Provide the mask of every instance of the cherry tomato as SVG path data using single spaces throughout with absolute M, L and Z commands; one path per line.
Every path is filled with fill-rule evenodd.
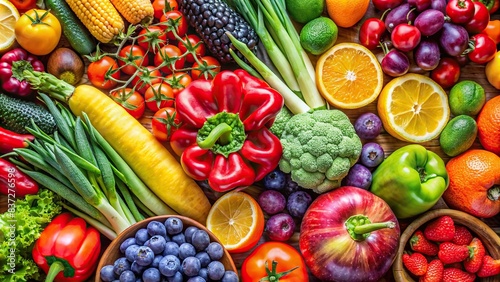
M 176 72 L 165 77 L 166 82 L 172 87 L 174 96 L 175 97 L 185 88 L 192 82 L 192 78 L 191 77 L 188 73 L 184 72 Z
M 103 89 L 108 90 L 116 86 L 118 82 L 114 80 L 119 80 L 121 75 L 118 64 L 112 57 L 108 56 L 104 56 L 97 60 L 90 63 L 87 69 L 87 75 L 89 80 L 93 86 Z
M 166 74 L 170 74 L 175 70 L 179 70 L 183 68 L 185 63 L 185 57 L 182 56 L 183 53 L 181 51 L 178 47 L 174 45 L 169 44 L 164 46 L 155 54 L 154 59 L 154 63 L 156 67 L 162 65 L 161 70 Z
M 138 45 L 145 50 L 149 50 L 155 53 L 162 47 L 167 43 L 167 38 L 166 34 L 163 29 L 159 26 L 152 25 L 144 28 L 139 32 L 137 39 Z
M 491 22 L 490 20 L 487 26 L 481 33 L 487 34 L 488 36 L 494 40 L 495 44 L 499 44 L 500 42 L 500 20 L 492 20 Z
M 161 17 L 160 22 L 164 24 L 165 29 L 167 36 L 167 38 L 173 40 L 178 40 L 174 33 L 174 29 L 179 37 L 181 38 L 185 36 L 187 32 L 188 28 L 188 23 L 185 17 L 180 11 L 176 10 L 172 10 L 167 12 Z
M 420 42 L 421 38 L 421 33 L 418 28 L 409 24 L 403 23 L 397 25 L 393 30 L 391 34 L 391 40 L 394 47 L 401 51 L 406 52 L 413 50 Z
M 267 281 L 294 282 L 308 282 L 309 280 L 307 269 L 303 257 L 295 248 L 288 244 L 280 242 L 265 242 L 256 247 L 245 259 L 241 267 L 241 274 L 242 282 L 253 282 L 264 281 L 263 278 Z M 295 269 L 284 276 L 276 278 L 277 274 L 292 270 L 290 269 Z M 275 279 L 272 278 L 273 275 Z
M 482 3 L 478 1 L 473 3 L 475 4 L 474 5 L 475 9 L 473 18 L 468 22 L 464 25 L 464 26 L 470 35 L 476 34 L 479 33 L 484 30 L 487 26 L 490 20 L 490 15 L 488 10 L 486 6 Z
M 174 102 L 174 94 L 171 86 L 165 82 L 162 82 L 151 85 L 153 86 L 148 87 L 144 94 L 145 104 L 146 102 L 146 107 L 152 111 L 156 111 L 164 107 L 169 107 L 173 106 Z
M 474 3 L 470 0 L 450 0 L 446 7 L 446 13 L 450 18 L 453 23 L 460 24 L 464 24 L 468 22 L 473 18 L 474 14 L 474 8 L 475 10 Z
M 402 4 L 403 2 L 403 0 L 372 0 L 372 2 L 376 9 L 383 11 L 394 8 Z
M 220 72 L 221 68 L 220 62 L 218 60 L 211 56 L 204 56 L 198 60 L 202 64 L 198 64 L 198 62 L 196 62 L 192 65 L 191 76 L 193 80 L 200 79 L 212 79 L 216 74 Z
M 490 14 L 490 15 L 496 12 L 500 7 L 500 0 L 494 0 L 494 3 L 491 9 L 489 10 Z
M 156 139 L 163 142 L 169 141 L 172 134 L 177 130 L 180 125 L 179 117 L 177 117 L 176 110 L 172 107 L 164 107 L 155 112 L 152 118 L 151 124 L 152 128 L 152 132 Z
M 163 14 L 166 12 L 173 10 L 178 10 L 178 4 L 176 0 L 153 0 L 152 4 L 154 11 L 154 18 L 158 20 L 160 20 Z
M 113 100 L 123 107 L 130 115 L 137 119 L 141 118 L 144 113 L 145 109 L 145 103 L 144 99 L 140 93 L 130 88 L 123 88 L 116 91 L 113 91 L 110 93 Z
M 385 23 L 381 20 L 377 18 L 367 18 L 363 23 L 359 31 L 359 43 L 371 50 L 375 49 L 379 46 L 382 36 L 384 35 L 386 30 Z
M 138 74 L 132 80 L 132 84 L 139 93 L 144 94 L 148 87 L 152 85 L 163 81 L 162 75 L 160 71 L 161 70 L 159 70 L 152 66 L 147 66 L 145 67 L 140 67 Z
M 132 45 L 127 45 L 122 48 L 119 52 L 118 57 L 118 63 L 122 72 L 129 75 L 133 75 L 136 71 L 139 66 L 147 66 L 149 63 L 149 59 L 144 49 L 138 45 L 134 45 L 130 44 Z
M 497 50 L 496 45 L 493 39 L 491 39 L 488 35 L 480 33 L 475 35 L 471 37 L 471 41 L 474 45 L 473 50 L 467 54 L 469 59 L 473 62 L 477 64 L 485 64 L 494 58 Z
M 201 39 L 201 38 L 194 34 L 190 34 L 185 37 L 183 41 L 179 41 L 177 46 L 181 51 L 184 55 L 185 51 L 190 53 L 186 55 L 186 61 L 192 63 L 196 62 L 192 54 L 196 54 L 197 58 L 204 56 L 206 52 L 206 48 L 204 43 Z
M 17 9 L 20 13 L 23 13 L 29 10 L 37 7 L 36 4 L 36 0 L 10 0 L 10 1 Z
M 451 87 L 456 84 L 460 76 L 460 66 L 456 60 L 456 59 L 449 57 L 445 57 L 440 60 L 438 65 L 435 69 L 431 71 L 430 76 L 433 80 L 439 84 L 442 88 L 446 89 Z

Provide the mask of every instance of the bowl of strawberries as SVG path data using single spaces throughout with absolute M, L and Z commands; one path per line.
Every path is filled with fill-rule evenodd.
M 393 267 L 393 273 L 395 280 L 399 282 L 408 281 L 423 281 L 427 282 L 436 281 L 448 282 L 452 281 L 469 282 L 478 281 L 487 282 L 500 281 L 500 237 L 488 226 L 478 218 L 460 211 L 449 209 L 436 209 L 422 215 L 409 224 L 401 236 L 397 255 Z

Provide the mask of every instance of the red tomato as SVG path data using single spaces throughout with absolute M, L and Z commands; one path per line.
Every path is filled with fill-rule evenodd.
M 438 65 L 435 69 L 430 72 L 430 77 L 442 87 L 446 89 L 452 87 L 458 80 L 460 76 L 460 67 L 456 59 L 447 57 L 441 59 Z
M 192 82 L 192 78 L 191 77 L 188 73 L 184 72 L 176 72 L 165 77 L 166 82 L 171 86 L 173 90 L 174 96 L 175 97 L 185 88 Z
M 384 35 L 386 30 L 385 23 L 381 20 L 377 18 L 367 18 L 363 23 L 359 31 L 359 42 L 364 46 L 371 50 L 372 50 L 379 46 L 381 40 L 383 35 Z
M 160 71 L 161 70 L 159 70 L 152 66 L 148 66 L 144 67 L 140 67 L 140 69 L 137 75 L 132 80 L 132 84 L 139 93 L 144 94 L 148 87 L 152 85 L 163 81 L 162 75 Z
M 153 25 L 146 27 L 139 32 L 137 39 L 138 45 L 142 47 L 145 50 L 149 50 L 154 53 L 166 44 L 167 44 L 167 37 L 164 31 L 161 27 Z
M 17 9 L 20 13 L 21 13 L 25 12 L 29 10 L 37 7 L 36 4 L 37 1 L 35 0 L 10 0 L 10 1 Z
M 500 7 L 500 0 L 494 0 L 494 2 L 493 6 L 490 10 L 489 13 L 490 11 L 490 15 L 496 12 Z
M 391 34 L 391 40 L 395 48 L 404 52 L 408 52 L 414 49 L 420 42 L 421 38 L 421 34 L 420 30 L 416 27 L 406 23 L 402 23 L 397 25 L 393 30 Z
M 126 45 L 119 51 L 118 58 L 119 59 L 118 63 L 121 67 L 120 70 L 124 73 L 129 75 L 133 75 L 135 73 L 139 66 L 147 66 L 149 63 L 149 59 L 146 53 L 145 49 L 144 49 L 138 45 Z
M 171 136 L 177 129 L 180 125 L 180 122 L 176 114 L 176 110 L 172 107 L 164 107 L 155 112 L 152 118 L 151 124 L 152 128 L 152 132 L 155 137 L 160 141 L 164 142 L 169 141 Z
M 156 111 L 164 107 L 172 107 L 174 103 L 174 94 L 171 86 L 165 82 L 161 82 L 151 85 L 153 86 L 148 87 L 144 94 L 145 104 L 146 102 L 146 107 L 152 111 Z
M 211 56 L 204 56 L 198 60 L 202 64 L 198 64 L 198 62 L 196 62 L 192 65 L 191 76 L 193 80 L 200 79 L 212 79 L 216 74 L 220 72 L 221 68 L 221 65 L 218 60 Z
M 403 2 L 403 0 L 372 0 L 372 2 L 376 9 L 383 11 L 394 8 L 402 4 Z
M 453 23 L 460 24 L 464 24 L 468 22 L 473 18 L 474 14 L 474 8 L 475 10 L 474 3 L 470 0 L 450 0 L 446 7 L 446 13 L 450 18 Z
M 168 11 L 174 10 L 178 10 L 178 4 L 176 0 L 166 0 L 168 1 L 162 0 L 153 0 L 152 4 L 154 11 L 154 18 L 160 20 L 163 14 Z
M 471 41 L 474 46 L 473 50 L 467 54 L 469 59 L 473 62 L 477 64 L 485 64 L 494 58 L 497 51 L 495 41 L 485 34 L 481 33 L 475 35 L 471 37 Z
M 155 54 L 154 59 L 154 65 L 158 67 L 158 66 L 162 65 L 161 70 L 166 74 L 170 74 L 174 70 L 179 70 L 183 68 L 185 63 L 185 57 L 182 56 L 183 53 L 181 51 L 178 47 L 174 45 L 169 44 L 164 46 Z
M 242 282 L 254 282 L 263 281 L 262 278 L 270 278 L 265 281 L 294 282 L 308 282 L 309 280 L 307 269 L 303 258 L 299 252 L 289 244 L 278 242 L 265 242 L 255 248 L 252 252 L 244 261 L 241 268 L 241 272 Z M 292 270 L 290 273 L 278 278 L 275 276 L 279 275 L 277 274 Z M 273 279 L 269 276 L 273 276 L 277 279 Z M 266 270 L 270 270 L 269 274 Z
M 487 26 L 482 32 L 482 33 L 486 34 L 495 41 L 496 45 L 500 43 L 500 20 L 492 20 L 491 22 L 490 20 Z
M 110 93 L 113 100 L 123 107 L 130 115 L 137 119 L 141 118 L 144 113 L 145 109 L 145 103 L 144 99 L 139 92 L 135 91 L 130 88 L 123 88 L 116 91 L 113 91 Z
M 108 56 L 104 56 L 96 61 L 90 63 L 87 69 L 87 75 L 89 80 L 93 86 L 103 89 L 108 90 L 116 86 L 118 82 L 112 79 L 120 80 L 120 72 L 119 67 L 116 61 L 112 57 Z
M 470 35 L 476 34 L 481 32 L 487 27 L 490 20 L 490 15 L 488 10 L 486 6 L 482 3 L 478 1 L 477 1 L 473 3 L 475 8 L 474 13 L 474 15 L 472 19 L 464 25 L 464 26 Z
M 190 53 L 186 55 L 186 61 L 192 63 L 196 62 L 192 54 L 196 54 L 197 58 L 204 56 L 206 52 L 206 48 L 204 42 L 198 36 L 194 34 L 190 34 L 185 37 L 183 41 L 179 41 L 178 43 L 178 47 L 181 51 L 183 54 L 187 52 L 189 52 Z
M 177 35 L 177 36 L 181 38 L 185 36 L 187 32 L 188 28 L 188 23 L 185 17 L 180 11 L 176 10 L 172 10 L 167 12 L 161 17 L 160 22 L 165 24 L 165 30 L 167 34 L 167 38 L 173 40 L 178 40 L 174 33 L 174 29 Z

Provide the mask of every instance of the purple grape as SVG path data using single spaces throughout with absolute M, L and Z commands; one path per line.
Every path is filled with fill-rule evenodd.
M 354 125 L 355 130 L 358 136 L 363 139 L 374 139 L 379 135 L 382 130 L 382 123 L 380 119 L 375 113 L 368 112 L 359 116 L 355 122 Z
M 433 9 L 441 11 L 441 12 L 445 13 L 446 9 L 447 1 L 445 0 L 432 0 L 431 3 L 431 7 L 429 8 Z
M 298 191 L 293 193 L 288 197 L 287 204 L 287 210 L 289 214 L 293 217 L 298 218 L 302 218 L 312 201 L 312 198 L 307 192 L 303 191 Z
M 360 159 L 361 164 L 369 168 L 373 168 L 377 166 L 383 161 L 385 156 L 383 148 L 377 143 L 371 142 L 367 143 L 365 143 L 362 148 Z
M 345 186 L 351 186 L 358 187 L 363 189 L 368 190 L 371 184 L 372 180 L 372 175 L 369 169 L 363 165 L 361 164 L 355 164 L 349 171 L 348 175 L 343 179 L 342 184 Z
M 431 6 L 431 2 L 434 0 L 408 0 L 408 4 L 410 4 L 410 6 L 414 7 L 418 10 L 416 11 L 423 11 L 427 9 Z
M 434 69 L 438 66 L 440 59 L 440 51 L 438 43 L 433 40 L 425 39 L 420 43 L 414 51 L 414 59 L 416 63 L 422 70 L 429 71 Z
M 265 190 L 259 195 L 258 200 L 259 205 L 262 209 L 265 212 L 270 215 L 273 215 L 283 211 L 286 205 L 286 200 L 285 196 L 281 193 L 275 190 Z
M 431 36 L 435 34 L 442 29 L 443 25 L 445 22 L 445 18 L 444 14 L 440 11 L 432 9 L 424 11 L 417 16 L 414 22 L 414 26 L 418 28 L 423 36 Z
M 270 217 L 267 221 L 265 229 L 267 234 L 272 241 L 281 241 L 283 242 L 289 240 L 292 236 L 294 232 L 295 227 L 295 223 L 291 215 L 284 213 L 280 213 Z
M 398 6 L 390 11 L 387 15 L 384 22 L 386 26 L 386 29 L 390 32 L 398 25 L 402 23 L 406 23 L 414 21 L 416 17 L 416 13 L 408 3 L 405 3 L 399 6 Z
M 398 50 L 394 49 L 387 53 L 384 57 L 381 62 L 381 66 L 384 73 L 390 76 L 394 77 L 401 76 L 407 73 L 410 67 L 410 63 L 408 57 L 403 53 Z
M 454 57 L 462 54 L 466 49 L 468 47 L 469 37 L 468 33 L 464 27 L 456 24 L 450 23 L 444 23 L 441 34 L 439 38 L 439 43 L 444 52 L 449 55 Z

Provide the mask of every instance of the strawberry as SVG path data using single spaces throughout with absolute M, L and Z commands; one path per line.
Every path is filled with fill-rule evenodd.
M 426 257 L 423 254 L 419 253 L 412 253 L 411 255 L 407 253 L 404 253 L 402 257 L 403 263 L 406 268 L 413 274 L 417 276 L 419 276 L 423 275 L 427 272 L 428 264 Z
M 431 222 L 425 227 L 424 232 L 425 237 L 429 240 L 434 241 L 440 242 L 451 241 L 455 234 L 455 227 L 453 219 L 449 216 L 441 216 Z
M 466 245 L 459 245 L 449 242 L 444 242 L 439 245 L 438 258 L 445 264 L 452 264 L 452 263 L 464 261 L 466 259 L 470 256 L 471 252 L 470 248 Z
M 468 245 L 472 241 L 473 237 L 471 233 L 468 229 L 468 228 L 462 225 L 455 225 L 455 232 L 454 237 L 451 242 L 452 242 L 459 245 Z
M 419 282 L 441 282 L 443 277 L 444 266 L 442 262 L 438 259 L 434 259 L 428 264 L 427 271 L 424 275 L 420 277 Z
M 477 274 L 478 277 L 486 277 L 493 276 L 499 274 L 500 274 L 500 259 L 495 260 L 495 259 L 488 255 L 483 256 L 483 262 Z
M 469 245 L 469 246 L 472 250 L 472 252 L 470 256 L 463 262 L 465 270 L 470 273 L 476 273 L 479 269 L 481 266 L 483 262 L 483 258 L 486 254 L 486 250 L 480 239 L 476 237 L 475 236 Z
M 411 238 L 410 241 L 410 246 L 413 251 L 418 252 L 419 252 L 426 255 L 433 256 L 437 255 L 439 249 L 437 245 L 433 243 L 426 239 L 422 231 L 421 230 L 417 230 Z
M 445 268 L 443 272 L 443 282 L 472 282 L 475 280 L 476 276 L 475 274 L 468 273 L 459 269 L 455 268 Z

